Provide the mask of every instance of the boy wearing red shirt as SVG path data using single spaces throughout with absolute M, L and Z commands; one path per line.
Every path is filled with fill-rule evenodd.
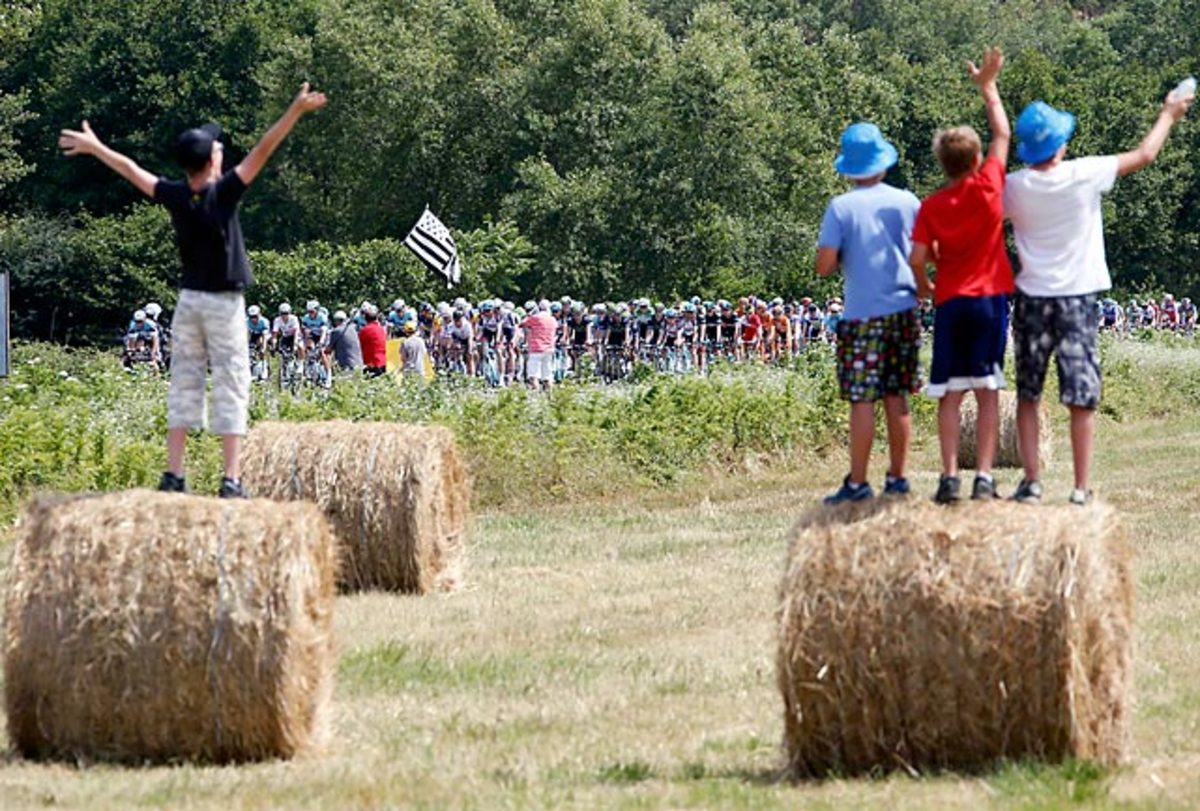
M 967 67 L 985 102 L 992 139 L 986 160 L 982 160 L 982 143 L 972 127 L 957 127 L 936 133 L 933 148 L 949 180 L 945 186 L 923 201 L 915 223 L 911 261 L 921 297 L 933 294 L 936 307 L 933 356 L 927 393 L 940 400 L 937 420 L 943 469 L 934 501 L 945 504 L 958 501 L 961 484 L 958 476 L 959 414 L 965 391 L 974 391 L 978 407 L 977 433 L 978 467 L 972 490 L 972 499 L 998 498 L 991 472 L 999 433 L 998 390 L 1005 386 L 1003 367 L 1008 325 L 1009 296 L 1015 288 L 1003 234 L 1003 196 L 1011 131 L 995 81 L 1004 61 L 1001 52 L 994 48 L 987 51 L 981 68 L 969 62 Z M 926 275 L 927 262 L 936 265 L 936 289 Z

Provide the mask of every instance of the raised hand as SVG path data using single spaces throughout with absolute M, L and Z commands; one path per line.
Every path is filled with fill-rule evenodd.
M 1164 99 L 1163 111 L 1169 115 L 1173 121 L 1178 121 L 1185 116 L 1195 99 L 1195 95 L 1189 95 L 1176 98 L 1173 92 Z
M 306 80 L 303 84 L 299 92 L 293 102 L 294 107 L 301 113 L 307 113 L 318 109 L 326 104 L 327 98 L 323 92 L 310 91 L 310 84 Z
M 95 155 L 101 147 L 101 142 L 92 130 L 87 120 L 82 122 L 82 131 L 63 129 L 60 134 L 58 144 L 66 156 L 72 157 L 76 155 Z
M 1004 55 L 999 47 L 990 47 L 985 52 L 982 66 L 978 66 L 969 59 L 966 64 L 972 81 L 982 88 L 994 83 L 1004 63 Z

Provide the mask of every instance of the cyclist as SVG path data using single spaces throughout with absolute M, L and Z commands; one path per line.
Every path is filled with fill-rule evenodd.
M 643 360 L 654 360 L 648 356 L 652 349 L 658 345 L 661 339 L 660 324 L 655 318 L 655 312 L 648 298 L 639 298 L 634 301 L 633 312 L 634 333 L 633 340 L 636 349 Z
M 1118 331 L 1121 327 L 1122 315 L 1121 308 L 1113 298 L 1105 298 L 1101 303 L 1100 313 L 1101 319 L 1101 328 L 1111 331 Z
M 743 314 L 739 317 L 737 350 L 739 359 L 746 360 L 752 360 L 758 347 L 763 327 L 763 321 L 754 307 L 747 302 L 746 306 L 741 308 Z
M 844 317 L 842 307 L 840 300 L 835 298 L 830 303 L 824 321 L 825 340 L 830 343 L 835 343 L 837 338 L 838 328 Z
M 605 341 L 604 346 L 605 356 L 604 361 L 606 378 L 610 381 L 624 375 L 624 362 L 627 356 L 627 351 L 631 343 L 633 329 L 628 314 L 628 306 L 621 302 L 614 305 L 610 304 L 604 320 L 604 329 Z
M 791 320 L 785 312 L 785 306 L 781 303 L 773 306 L 770 314 L 773 325 L 773 344 L 771 348 L 771 360 L 777 360 L 789 358 L 792 343 L 791 326 Z
M 157 370 L 160 357 L 159 351 L 160 347 L 158 329 L 152 320 L 148 318 L 144 310 L 140 309 L 135 311 L 126 332 L 124 364 L 126 368 L 131 371 L 135 362 L 148 362 Z
M 499 354 L 501 373 L 505 385 L 513 383 L 517 376 L 517 351 L 518 329 L 522 318 L 517 315 L 514 303 L 510 301 L 504 301 L 500 309 L 500 350 Z
M 463 309 L 455 309 L 452 313 L 452 317 L 448 332 L 450 339 L 455 365 L 461 363 L 467 374 L 473 377 L 475 373 L 475 353 L 474 330 L 472 324 Z
M 1175 330 L 1178 326 L 1178 309 L 1174 298 L 1171 293 L 1164 294 L 1161 309 L 1161 319 L 1160 328 L 1168 330 Z
M 565 325 L 569 359 L 569 367 L 572 373 L 577 376 L 579 371 L 579 359 L 588 352 L 593 340 L 592 320 L 587 316 L 582 302 L 572 302 L 570 314 Z
M 332 374 L 329 356 L 323 351 L 327 343 L 329 331 L 329 323 L 326 317 L 320 313 L 320 304 L 315 300 L 309 300 L 306 306 L 306 314 L 300 319 L 304 339 L 300 354 L 302 360 L 306 361 L 311 353 L 317 353 L 323 374 L 320 384 L 326 388 L 330 387 Z
M 701 339 L 702 335 L 702 327 L 697 318 L 697 305 L 690 300 L 682 304 L 682 317 L 679 327 L 680 342 L 681 352 L 686 354 L 683 365 L 686 370 L 696 370 L 701 369 L 702 363 Z
M 1183 297 L 1179 304 L 1179 318 L 1180 328 L 1186 332 L 1189 336 L 1193 334 L 1197 323 L 1197 307 L 1189 297 Z
M 271 322 L 261 314 L 261 308 L 257 305 L 252 305 L 247 308 L 247 316 L 246 323 L 251 361 L 251 367 L 252 373 L 256 368 L 256 363 L 262 363 L 259 379 L 266 379 L 267 375 L 264 359 L 267 352 L 268 342 L 271 330 Z
M 389 337 L 394 338 L 400 338 L 403 334 L 403 326 L 407 321 L 406 305 L 403 299 L 397 298 L 392 304 L 386 320 L 386 324 Z

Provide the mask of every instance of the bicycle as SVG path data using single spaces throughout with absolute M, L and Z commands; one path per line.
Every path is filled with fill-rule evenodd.
M 262 346 L 252 343 L 250 350 L 250 365 L 252 381 L 261 383 L 267 381 L 270 376 L 269 366 L 265 352 Z
M 280 360 L 277 379 L 279 391 L 288 391 L 294 394 L 298 391 L 302 373 L 300 362 L 293 346 L 281 345 L 277 350 Z
M 483 378 L 490 387 L 495 388 L 500 387 L 501 379 L 497 359 L 497 353 L 494 347 L 490 344 L 484 344 L 482 351 L 483 358 L 480 366 L 481 374 Z

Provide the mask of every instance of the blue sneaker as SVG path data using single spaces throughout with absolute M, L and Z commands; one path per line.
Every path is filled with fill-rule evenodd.
M 849 502 L 857 502 L 872 498 L 875 494 L 869 483 L 851 484 L 847 475 L 838 491 L 826 497 L 823 503 L 830 506 Z
M 909 494 L 911 490 L 908 480 L 904 477 L 895 477 L 888 473 L 885 482 L 884 495 L 905 496 Z

